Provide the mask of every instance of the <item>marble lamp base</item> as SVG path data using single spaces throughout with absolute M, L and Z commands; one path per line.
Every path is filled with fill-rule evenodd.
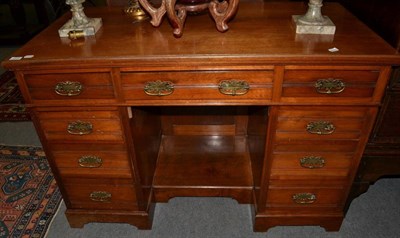
M 323 16 L 324 20 L 325 19 L 324 23 L 320 24 L 308 24 L 298 21 L 298 19 L 303 16 L 301 15 L 293 15 L 292 18 L 294 23 L 296 27 L 296 34 L 317 34 L 334 35 L 335 33 L 336 27 L 332 21 L 327 16 Z
M 58 31 L 60 37 L 69 37 L 69 33 L 72 32 L 77 31 L 81 31 L 83 35 L 83 36 L 87 36 L 94 35 L 99 30 L 102 25 L 102 19 L 100 18 L 89 18 L 89 22 L 83 26 L 76 27 L 74 23 L 73 19 L 71 19 L 62 26 Z

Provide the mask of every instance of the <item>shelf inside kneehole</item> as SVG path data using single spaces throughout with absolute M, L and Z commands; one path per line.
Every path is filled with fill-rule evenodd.
M 248 151 L 246 138 L 243 136 L 164 136 L 162 140 L 155 174 L 153 184 L 154 187 L 193 187 L 197 186 L 202 187 L 246 187 L 253 188 L 253 183 L 250 158 Z
M 157 159 L 154 152 L 152 158 L 145 156 L 138 156 L 141 152 L 136 147 L 136 154 L 139 160 L 139 170 L 146 167 L 148 177 L 154 170 L 154 175 L 151 180 L 153 189 L 167 193 L 173 198 L 175 191 L 177 196 L 187 194 L 178 190 L 189 189 L 194 196 L 202 196 L 229 195 L 231 190 L 239 193 L 243 190 L 250 194 L 260 179 L 263 157 L 267 124 L 267 107 L 261 107 L 225 106 L 227 107 L 198 106 L 194 107 L 133 107 L 132 135 L 138 134 L 137 131 L 152 131 L 152 136 L 146 135 L 134 139 L 134 143 L 139 143 L 142 148 L 147 144 L 158 144 Z M 153 170 L 148 171 L 148 159 L 153 161 Z M 160 141 L 149 143 L 149 137 Z M 150 130 L 144 128 L 149 127 L 154 127 Z

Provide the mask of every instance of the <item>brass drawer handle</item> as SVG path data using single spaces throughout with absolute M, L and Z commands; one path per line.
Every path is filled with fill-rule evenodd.
M 238 96 L 248 93 L 249 89 L 250 88 L 248 83 L 246 81 L 240 80 L 221 80 L 218 86 L 220 93 L 227 95 L 235 96 L 240 95 Z
M 322 168 L 325 166 L 325 162 L 324 158 L 317 156 L 308 156 L 300 159 L 300 164 L 302 167 L 311 169 Z
M 310 133 L 312 134 L 325 135 L 331 134 L 335 131 L 335 127 L 331 122 L 327 121 L 314 121 L 316 122 L 311 122 L 307 124 L 306 130 Z
M 316 81 L 315 86 L 316 89 L 318 93 L 325 94 L 335 94 L 343 92 L 345 88 L 345 83 L 340 79 L 329 78 L 327 79 L 320 79 Z
M 89 122 L 78 121 L 80 120 L 73 122 L 69 123 L 67 127 L 67 131 L 69 134 L 76 135 L 86 135 L 92 133 L 93 129 L 93 127 L 91 123 Z
M 76 82 L 66 81 L 65 82 L 61 82 L 57 83 L 55 87 L 55 91 L 58 95 L 65 96 L 76 96 L 80 95 L 83 89 L 83 85 L 79 82 Z
M 163 81 L 157 80 L 159 81 L 155 81 L 147 82 L 144 88 L 144 92 L 148 95 L 153 96 L 166 96 L 172 94 L 174 91 L 174 86 L 172 82 L 168 81 Z
M 111 193 L 104 191 L 93 191 L 89 196 L 92 201 L 101 202 L 110 202 L 112 197 Z
M 312 193 L 297 193 L 292 196 L 292 199 L 295 203 L 300 204 L 310 204 L 314 203 L 317 199 L 316 195 Z
M 101 167 L 103 163 L 102 159 L 100 157 L 92 155 L 85 155 L 81 157 L 80 157 L 78 161 L 79 166 L 85 168 L 94 168 Z

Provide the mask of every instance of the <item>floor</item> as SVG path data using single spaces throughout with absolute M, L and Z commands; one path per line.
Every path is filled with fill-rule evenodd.
M 0 144 L 13 145 L 33 145 L 40 146 L 41 144 L 37 135 L 34 127 L 32 121 L 26 122 L 0 122 Z M 19 48 L 16 46 L 8 46 L 6 47 L 0 47 L 0 59 L 8 59 L 12 52 Z M 0 67 L 0 74 L 7 70 L 1 67 Z

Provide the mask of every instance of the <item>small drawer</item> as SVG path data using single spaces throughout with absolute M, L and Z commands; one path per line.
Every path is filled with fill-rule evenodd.
M 23 76 L 29 90 L 30 96 L 33 101 L 40 100 L 71 100 L 94 99 L 114 99 L 115 96 L 110 72 L 82 72 L 78 73 L 67 73 L 31 74 L 27 74 Z
M 148 72 L 144 73 L 140 72 L 135 73 L 125 72 L 121 73 L 121 78 L 124 96 L 125 100 L 144 100 L 165 102 L 165 100 L 192 100 L 193 103 L 196 100 L 205 100 L 214 103 L 218 100 L 240 101 L 241 100 L 255 100 L 263 102 L 271 100 L 272 94 L 273 71 L 223 71 L 217 72 L 198 71 L 194 72 Z
M 132 181 L 127 179 L 102 179 L 104 178 L 91 179 L 63 178 L 64 186 L 67 194 L 67 198 L 70 204 L 69 208 L 76 209 L 91 209 L 106 210 L 110 209 L 119 210 L 123 209 L 126 210 L 137 210 L 137 200 L 134 185 Z
M 307 98 L 326 98 L 330 100 L 333 98 L 372 98 L 380 73 L 379 69 L 357 69 L 357 68 L 345 70 L 337 68 L 333 69 L 298 68 L 296 67 L 292 69 L 290 67 L 285 70 L 282 91 L 282 97 L 300 98 L 298 100 L 307 100 Z
M 369 109 L 358 107 L 337 107 L 333 108 L 319 107 L 310 107 L 303 109 L 297 107 L 287 108 L 282 107 L 278 116 L 276 134 L 276 141 L 287 140 L 310 139 L 358 139 L 361 135 L 367 121 L 367 110 Z
M 97 147 L 98 151 L 90 150 L 76 150 L 72 144 L 66 144 L 63 146 L 69 150 L 52 150 L 52 155 L 61 176 L 74 177 L 93 177 L 124 178 L 132 178 L 131 167 L 128 156 L 127 151 L 108 151 L 103 149 L 103 145 L 97 144 L 90 145 Z
M 42 130 L 47 139 L 51 141 L 97 141 L 122 141 L 124 140 L 121 123 L 118 111 L 85 111 L 73 111 L 47 112 L 42 111 L 35 113 L 39 119 Z
M 271 175 L 270 175 L 271 179 L 287 180 L 310 179 L 345 179 L 348 177 L 352 164 L 353 154 L 337 153 L 306 152 L 305 152 L 301 152 L 297 153 L 275 153 L 272 157 Z
M 303 187 L 299 186 L 295 187 L 280 187 L 270 186 L 267 192 L 267 207 L 302 207 L 306 208 L 315 207 L 337 207 L 341 206 L 344 198 L 344 189 L 341 187 Z

